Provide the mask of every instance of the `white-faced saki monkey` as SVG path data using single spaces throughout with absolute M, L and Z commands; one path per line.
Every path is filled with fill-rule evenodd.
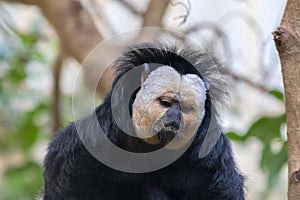
M 218 111 L 226 94 L 223 83 L 219 77 L 218 65 L 209 53 L 178 45 L 167 45 L 159 43 L 145 43 L 127 48 L 122 55 L 114 63 L 117 73 L 110 92 L 105 97 L 102 104 L 95 109 L 96 121 L 100 128 L 92 128 L 87 118 L 76 125 L 76 120 L 58 133 L 49 146 L 44 163 L 45 168 L 44 175 L 45 186 L 43 193 L 44 200 L 244 200 L 244 176 L 238 171 L 233 158 L 230 142 L 222 132 Z M 143 156 L 148 156 L 147 160 L 137 162 L 133 159 L 116 155 L 122 150 L 130 155 Z M 103 156 L 110 158 L 115 167 L 111 167 L 108 161 L 103 162 L 89 149 L 96 149 Z M 175 157 L 172 162 L 165 165 L 164 160 Z M 164 163 L 162 167 L 156 167 L 160 162 Z M 180 156 L 174 156 L 181 150 Z M 106 145 L 107 141 L 114 145 Z M 156 168 L 151 170 L 152 164 Z M 120 170 L 123 166 L 127 170 Z M 206 153 L 201 154 L 206 148 Z

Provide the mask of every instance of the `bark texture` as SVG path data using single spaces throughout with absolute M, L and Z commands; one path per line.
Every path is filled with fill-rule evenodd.
M 300 14 L 300 0 L 288 0 L 286 8 L 281 25 L 273 34 L 277 48 L 281 61 L 284 83 L 286 112 L 286 116 L 288 139 L 288 176 L 289 180 L 288 191 L 288 200 L 300 200 L 300 127 Z

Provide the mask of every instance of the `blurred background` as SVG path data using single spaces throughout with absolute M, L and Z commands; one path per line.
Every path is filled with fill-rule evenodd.
M 83 68 L 82 87 L 90 87 L 92 81 L 100 77 L 95 77 L 93 67 L 105 68 L 106 60 L 110 60 L 127 45 L 143 41 L 150 41 L 154 38 L 163 41 L 171 38 L 187 44 L 189 39 L 213 53 L 223 65 L 221 70 L 229 84 L 230 100 L 224 121 L 224 125 L 228 136 L 232 141 L 236 160 L 240 169 L 247 177 L 246 188 L 248 200 L 278 200 L 287 199 L 287 152 L 285 115 L 283 95 L 283 86 L 280 65 L 272 34 L 279 24 L 285 7 L 285 0 L 266 0 L 262 1 L 250 0 L 189 0 L 142 0 L 138 1 L 128 0 L 63 0 L 59 1 L 47 0 L 0 0 L 0 200 L 31 200 L 37 197 L 43 186 L 42 171 L 42 163 L 49 142 L 58 129 L 63 127 L 73 120 L 72 105 L 73 87 L 76 75 L 84 59 L 96 45 L 118 34 L 135 29 L 136 35 L 111 43 L 106 43 L 106 52 L 94 58 L 95 66 Z M 109 89 L 114 70 L 107 68 L 97 87 L 97 102 L 101 103 L 101 99 Z M 156 27 L 166 28 L 162 31 L 137 28 Z

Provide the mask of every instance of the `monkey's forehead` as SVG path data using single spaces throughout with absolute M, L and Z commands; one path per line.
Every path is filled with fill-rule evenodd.
M 154 70 L 150 74 L 143 84 L 141 89 L 143 93 L 147 94 L 148 98 L 152 97 L 153 98 L 161 96 L 165 93 L 172 93 L 176 94 L 178 93 L 182 95 L 201 99 L 205 99 L 206 91 L 206 87 L 204 81 L 198 76 L 194 74 L 187 74 L 183 75 L 179 73 L 173 68 L 169 66 L 161 66 Z

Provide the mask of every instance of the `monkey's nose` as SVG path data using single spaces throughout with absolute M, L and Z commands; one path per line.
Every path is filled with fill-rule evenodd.
M 166 121 L 165 119 L 165 124 L 163 124 L 167 127 L 171 127 L 174 128 L 178 130 L 180 128 L 181 120 L 181 112 L 179 107 L 175 106 L 172 107 L 168 110 L 166 114 L 167 114 Z

